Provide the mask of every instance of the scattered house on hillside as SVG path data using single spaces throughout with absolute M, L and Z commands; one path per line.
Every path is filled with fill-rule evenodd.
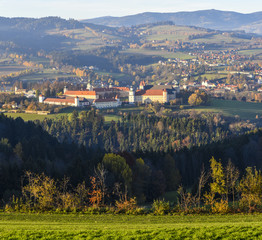
M 27 92 L 27 90 L 25 89 L 18 89 L 16 86 L 15 88 L 15 94 L 26 94 Z
M 213 83 L 210 83 L 207 79 L 206 81 L 202 81 L 201 85 L 202 83 L 202 86 L 204 86 L 208 88 L 214 88 L 217 86 Z

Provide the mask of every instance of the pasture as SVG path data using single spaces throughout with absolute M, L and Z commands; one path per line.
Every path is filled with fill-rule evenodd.
M 66 214 L 62 215 L 54 214 L 30 214 L 8 213 L 0 213 L 0 238 L 3 239 L 262 239 L 262 215 L 216 215 L 164 216 L 159 216 L 147 215 L 143 216 L 123 215 L 112 215 L 108 214 L 98 215 L 74 214 Z
M 0 76 L 8 75 L 12 73 L 20 72 L 21 71 L 26 70 L 26 67 L 14 64 L 7 65 L 3 64 L 0 63 Z
M 20 80 L 25 81 L 37 81 L 50 80 L 54 80 L 58 78 L 69 78 L 76 77 L 76 76 L 72 74 L 68 74 L 64 72 L 61 72 L 57 70 L 49 69 L 43 69 L 43 70 L 36 73 L 30 74 L 32 75 L 27 75 L 20 78 Z
M 242 50 L 238 52 L 240 55 L 245 55 L 249 56 L 256 55 L 254 56 L 258 55 L 261 55 L 262 53 L 262 49 L 260 48 L 256 49 L 254 49 Z
M 235 117 L 236 115 L 245 120 L 254 120 L 257 115 L 260 119 L 262 116 L 262 103 L 255 103 L 226 100 L 212 99 L 210 106 L 204 106 L 192 107 L 184 104 L 184 110 L 177 109 L 177 107 L 173 108 L 172 106 L 168 107 L 175 111 L 179 111 L 184 112 L 194 111 L 198 113 L 219 113 L 225 116 Z M 99 110 L 104 117 L 106 123 L 110 123 L 112 120 L 115 121 L 121 120 L 121 116 L 118 115 L 119 112 L 126 113 L 139 113 L 145 110 L 145 106 L 129 106 L 127 105 L 122 107 L 111 110 L 113 111 L 108 113 L 107 109 Z M 42 121 L 46 118 L 51 119 L 55 119 L 72 113 L 75 108 L 66 108 L 59 113 L 47 115 L 43 115 L 23 113 L 3 113 L 10 117 L 15 118 L 20 117 L 26 121 L 31 121 L 38 120 Z M 79 113 L 85 109 L 78 109 Z
M 121 53 L 132 54 L 139 54 L 151 56 L 159 56 L 167 59 L 178 58 L 185 60 L 191 59 L 195 58 L 194 57 L 186 53 L 180 52 L 169 52 L 166 50 L 160 50 L 142 49 L 128 49 L 124 51 L 121 51 Z
M 145 31 L 149 33 L 149 35 L 145 38 L 149 41 L 158 40 L 158 41 L 165 40 L 174 41 L 178 40 L 183 41 L 187 40 L 189 35 L 204 33 L 206 33 L 206 31 L 201 30 L 194 28 L 185 26 L 169 25 L 163 25 L 161 26 L 157 26 L 150 28 Z
M 260 118 L 262 117 L 262 103 L 256 103 L 244 102 L 228 100 L 223 100 L 213 99 L 211 102 L 210 106 L 202 106 L 191 108 L 190 109 L 185 111 L 192 111 L 193 108 L 196 112 L 209 112 L 220 113 L 223 115 L 233 117 L 237 115 L 241 118 L 244 119 L 251 119 L 249 120 L 255 119 L 258 114 L 259 119 Z
M 120 39 L 115 36 L 106 34 L 100 31 L 96 31 L 95 29 L 90 28 L 86 26 L 84 29 L 57 30 L 57 29 L 54 30 L 46 32 L 51 35 L 59 35 L 65 37 L 66 37 L 66 39 L 63 43 L 64 49 L 69 50 L 67 49 L 76 50 L 83 50 L 81 51 L 91 50 L 107 46 L 111 46 L 115 45 L 114 40 Z
M 33 121 L 37 120 L 42 121 L 45 119 L 57 119 L 61 117 L 62 116 L 66 116 L 72 113 L 74 109 L 75 108 L 68 108 L 59 113 L 46 115 L 33 114 L 25 113 L 4 113 L 6 116 L 14 118 L 14 119 L 19 117 L 23 119 L 25 121 Z M 109 122 L 114 121 L 116 122 L 119 120 L 121 120 L 121 117 L 113 114 L 106 114 L 105 112 L 104 117 L 106 123 L 111 123 Z M 79 108 L 78 112 L 84 111 L 86 110 L 80 109 Z

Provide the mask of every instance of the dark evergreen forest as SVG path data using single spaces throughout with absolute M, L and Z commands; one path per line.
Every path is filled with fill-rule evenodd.
M 16 120 L 0 115 L 0 196 L 5 203 L 14 195 L 19 196 L 24 174 L 27 170 L 38 174 L 44 173 L 55 179 L 61 179 L 65 176 L 70 177 L 70 183 L 73 187 L 84 181 L 88 182 L 97 167 L 103 165 L 107 172 L 106 182 L 108 189 L 113 189 L 115 182 L 119 183 L 122 188 L 127 187 L 129 196 L 136 196 L 139 203 L 148 202 L 163 196 L 165 192 L 176 190 L 181 183 L 185 186 L 193 188 L 198 181 L 198 177 L 203 166 L 207 168 L 212 155 L 226 165 L 230 159 L 242 174 L 247 166 L 256 166 L 258 170 L 262 168 L 262 132 L 258 130 L 253 132 L 246 133 L 240 132 L 234 132 L 226 121 L 218 120 L 211 115 L 206 118 L 186 118 L 147 116 L 140 114 L 131 114 L 124 116 L 121 122 L 105 123 L 103 116 L 92 110 L 79 113 L 75 112 L 68 117 L 62 117 L 57 120 L 46 120 L 42 122 L 25 122 L 18 117 Z

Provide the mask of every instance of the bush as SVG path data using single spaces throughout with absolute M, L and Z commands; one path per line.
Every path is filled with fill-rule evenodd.
M 153 213 L 156 215 L 162 215 L 167 214 L 170 210 L 170 206 L 169 202 L 167 202 L 163 200 L 154 200 L 153 204 L 152 205 Z
M 212 207 L 212 212 L 215 213 L 221 213 L 223 214 L 228 213 L 229 210 L 228 201 L 220 199 L 222 200 L 218 202 L 215 202 L 213 206 Z
M 116 208 L 117 208 L 116 212 L 125 213 L 135 210 L 137 206 L 137 203 L 136 198 L 130 198 L 130 200 L 127 200 L 127 199 L 123 201 L 116 201 Z

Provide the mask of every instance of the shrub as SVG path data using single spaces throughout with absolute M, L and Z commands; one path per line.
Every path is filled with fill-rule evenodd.
M 153 204 L 152 205 L 153 213 L 157 215 L 162 215 L 167 214 L 170 210 L 170 206 L 169 202 L 167 202 L 163 200 L 154 200 Z
M 212 212 L 215 213 L 220 213 L 224 214 L 228 212 L 229 211 L 228 202 L 228 201 L 221 199 L 221 201 L 217 202 L 216 201 L 212 207 Z
M 119 212 L 124 213 L 132 211 L 137 207 L 137 203 L 136 198 L 130 198 L 128 201 L 128 199 L 117 201 L 116 200 L 116 204 L 117 212 Z

